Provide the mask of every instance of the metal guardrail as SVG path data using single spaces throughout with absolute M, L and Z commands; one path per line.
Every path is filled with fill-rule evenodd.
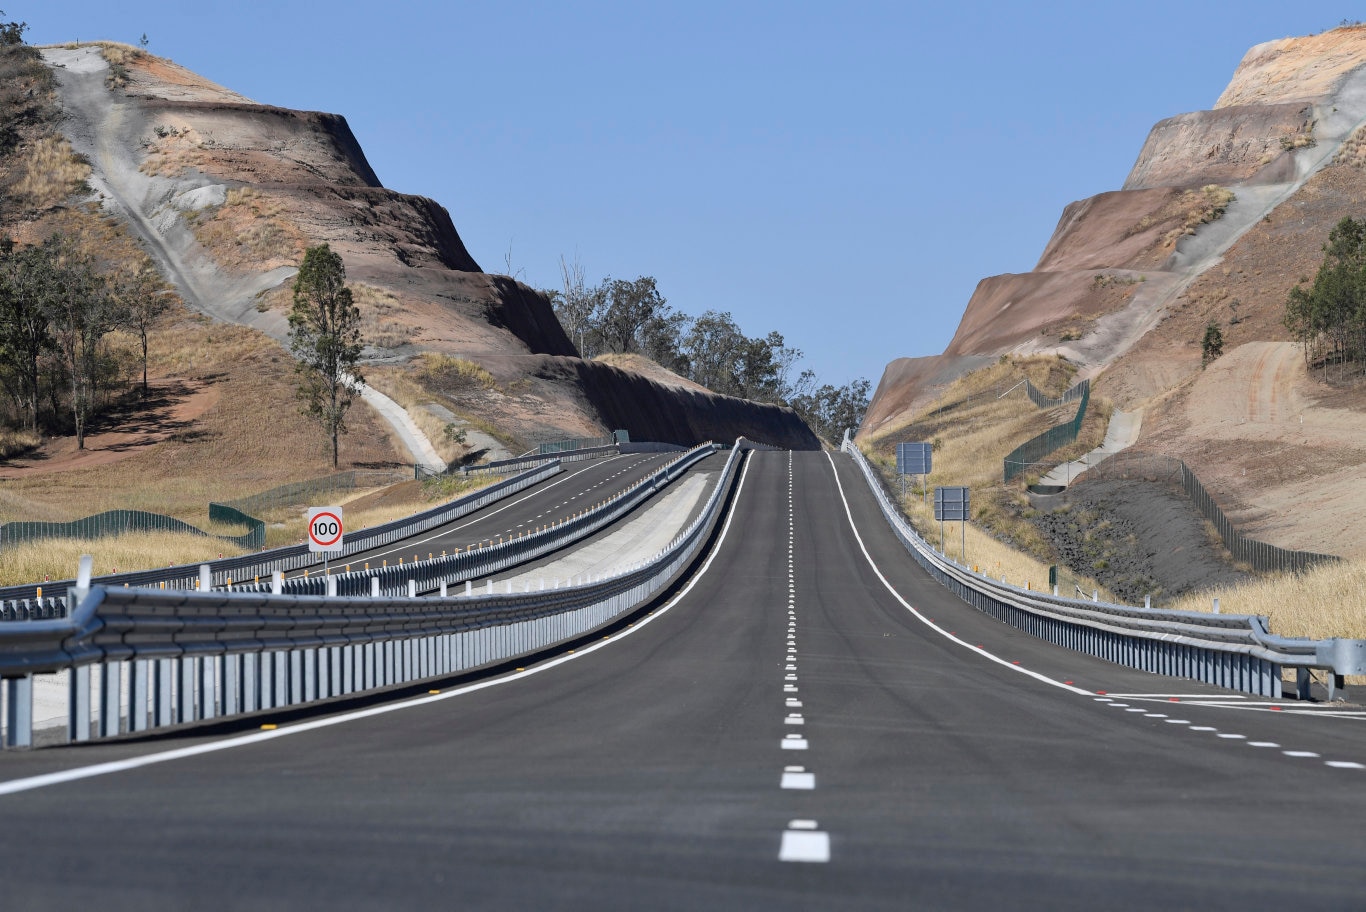
M 1261 571 L 1301 571 L 1319 563 L 1341 561 L 1338 556 L 1320 553 L 1285 549 L 1246 536 L 1237 529 L 1192 470 L 1180 458 L 1128 450 L 1110 455 L 1090 468 L 1092 479 L 1123 479 L 1135 477 L 1160 481 L 1167 480 L 1179 486 L 1205 517 L 1214 525 L 1226 547 L 1236 560 L 1243 561 Z
M 1064 598 L 1000 583 L 944 557 L 918 535 L 894 504 L 878 475 L 846 434 L 842 447 L 857 463 L 888 522 L 913 558 L 942 585 L 986 614 L 1051 643 L 1137 669 L 1195 680 L 1263 696 L 1281 697 L 1281 667 L 1297 668 L 1297 692 L 1307 698 L 1310 668 L 1330 671 L 1330 699 L 1343 685 L 1343 676 L 1366 674 L 1366 640 L 1289 638 L 1269 634 L 1266 617 L 1173 611 Z
M 413 562 L 317 576 L 234 585 L 236 591 L 302 595 L 383 596 L 415 595 L 480 578 L 516 566 L 574 543 L 619 520 L 697 463 L 717 451 L 717 446 L 709 443 L 694 448 L 622 491 L 566 519 L 484 547 L 465 550 Z
M 348 556 L 403 539 L 445 524 L 560 473 L 562 469 L 558 460 L 551 460 L 545 464 L 415 515 L 376 526 L 346 536 L 344 549 L 335 559 L 344 560 Z M 277 571 L 285 572 L 318 563 L 318 558 L 303 544 L 209 562 L 212 585 L 224 585 L 229 579 L 241 580 L 270 575 Z M 166 588 L 192 588 L 200 582 L 200 565 L 196 564 L 102 576 L 96 580 L 104 585 L 139 587 L 165 584 Z M 39 589 L 62 594 L 76 581 L 65 580 L 0 588 L 0 601 L 37 598 Z
M 87 563 L 73 593 L 78 603 L 69 618 L 10 625 L 0 631 L 0 675 L 4 747 L 31 747 L 34 674 L 63 671 L 68 675 L 67 740 L 82 741 L 326 699 L 487 666 L 534 653 L 582 635 L 645 603 L 686 569 L 709 538 L 736 483 L 746 446 L 738 440 L 704 509 L 687 528 L 653 558 L 590 583 L 541 592 L 438 599 L 295 596 L 236 592 L 177 592 L 90 585 Z
M 459 472 L 463 475 L 502 474 L 525 467 L 539 465 L 551 460 L 558 460 L 562 462 L 577 461 L 613 455 L 620 453 L 616 443 L 602 446 L 581 448 L 552 455 L 534 454 L 460 467 Z

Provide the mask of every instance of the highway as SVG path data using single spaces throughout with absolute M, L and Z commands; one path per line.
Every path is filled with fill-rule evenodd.
M 820 453 L 752 453 L 715 551 L 681 590 L 620 628 L 514 671 L 433 683 L 409 696 L 333 712 L 276 717 L 277 730 L 257 731 L 261 716 L 236 729 L 0 755 L 0 893 L 6 908 L 245 908 L 808 909 L 1366 909 L 1366 723 L 1356 709 L 1260 701 L 1202 685 L 1133 671 L 1045 645 L 976 613 L 928 579 L 905 555 L 848 458 Z
M 332 561 L 332 568 L 339 569 L 348 565 L 355 571 L 366 565 L 380 566 L 386 561 L 396 565 L 400 559 L 406 562 L 497 540 L 550 524 L 607 499 L 664 466 L 679 454 L 626 454 L 578 463 L 565 463 L 565 472 L 439 528 L 431 529 L 411 538 L 349 556 L 343 561 Z M 311 573 L 320 572 L 324 564 L 321 560 L 307 569 Z M 303 568 L 285 574 L 289 577 L 304 576 Z

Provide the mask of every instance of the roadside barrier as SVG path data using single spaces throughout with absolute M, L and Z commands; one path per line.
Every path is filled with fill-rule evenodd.
M 335 559 L 344 560 L 348 556 L 394 542 L 445 524 L 560 473 L 562 469 L 557 459 L 415 515 L 369 528 L 345 537 L 345 548 Z M 211 585 L 224 585 L 229 580 L 243 580 L 270 575 L 276 571 L 285 572 L 318 563 L 318 556 L 310 552 L 307 545 L 300 544 L 209 562 Z M 111 586 L 159 586 L 164 584 L 167 589 L 193 588 L 200 583 L 200 564 L 101 576 L 96 581 Z M 65 593 L 75 580 L 65 580 L 0 588 L 0 601 L 35 598 L 39 588 L 47 588 L 56 593 Z
M 218 539 L 239 547 L 260 548 L 265 543 L 265 524 L 259 520 L 240 513 L 230 517 L 215 515 L 211 504 L 210 519 L 249 527 L 249 532 L 239 536 L 224 536 L 214 535 L 176 518 L 146 511 L 121 509 L 108 511 L 68 522 L 14 521 L 0 525 L 0 548 L 25 542 L 49 539 L 93 539 L 135 532 L 169 532 L 190 534 Z
M 386 598 L 298 596 L 237 592 L 177 592 L 92 585 L 87 557 L 72 592 L 76 606 L 68 618 L 0 627 L 1 742 L 6 749 L 32 746 L 34 675 L 59 672 L 67 674 L 66 739 L 83 741 L 318 701 L 491 666 L 576 639 L 639 607 L 686 572 L 711 536 L 738 481 L 747 446 L 742 439 L 731 451 L 719 481 L 698 517 L 653 558 L 583 584 L 538 592 L 439 598 Z
M 1342 689 L 1344 676 L 1366 674 L 1366 640 L 1289 638 L 1271 635 L 1264 616 L 1185 612 L 1065 598 L 1016 587 L 978 573 L 941 555 L 915 531 L 895 506 L 882 481 L 846 433 L 841 449 L 852 457 L 877 500 L 882 513 L 909 553 L 931 576 L 970 605 L 999 620 L 1051 643 L 1140 670 L 1191 679 L 1267 697 L 1280 697 L 1282 667 L 1295 667 L 1298 694 L 1307 698 L 1311 669 L 1322 669 L 1330 673 L 1330 700 Z

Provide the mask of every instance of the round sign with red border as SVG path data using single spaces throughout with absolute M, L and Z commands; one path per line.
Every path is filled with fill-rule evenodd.
M 322 507 L 320 508 L 310 508 L 308 518 L 308 539 L 310 551 L 317 552 L 341 550 L 344 532 L 343 512 L 341 507 Z

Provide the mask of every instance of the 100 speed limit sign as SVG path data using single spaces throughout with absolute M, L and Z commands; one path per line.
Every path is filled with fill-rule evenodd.
M 329 552 L 342 550 L 344 529 L 343 522 L 343 512 L 341 507 L 309 507 L 307 528 L 309 549 L 312 552 Z

